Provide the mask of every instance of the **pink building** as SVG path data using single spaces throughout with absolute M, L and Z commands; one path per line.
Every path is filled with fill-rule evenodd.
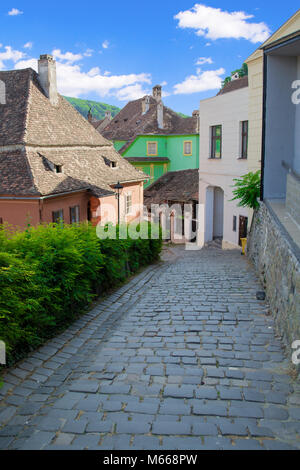
M 143 203 L 143 185 L 146 175 L 132 166 L 118 154 L 111 143 L 100 135 L 88 121 L 83 117 L 57 92 L 56 79 L 56 63 L 50 55 L 43 55 L 38 62 L 38 75 L 32 68 L 0 72 L 1 93 L 0 98 L 0 223 L 7 223 L 23 228 L 29 223 L 34 225 L 56 221 L 62 218 L 67 223 L 89 220 L 95 223 L 102 221 L 116 222 L 118 218 L 118 203 L 114 187 L 119 181 L 123 187 L 120 191 L 120 221 L 130 221 L 140 215 L 140 207 Z

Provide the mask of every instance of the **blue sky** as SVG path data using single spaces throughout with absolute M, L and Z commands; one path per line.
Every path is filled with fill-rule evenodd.
M 164 103 L 175 110 L 188 114 L 198 108 L 200 99 L 215 95 L 222 79 L 233 70 L 240 67 L 242 63 L 266 38 L 286 21 L 298 9 L 298 2 L 290 0 L 275 3 L 271 1 L 223 1 L 153 0 L 147 3 L 135 0 L 93 1 L 79 2 L 54 0 L 44 3 L 31 0 L 0 0 L 0 70 L 29 67 L 36 68 L 36 60 L 40 54 L 53 53 L 57 61 L 58 88 L 62 94 L 101 101 L 122 107 L 130 100 L 151 93 L 152 87 L 158 83 L 163 85 Z

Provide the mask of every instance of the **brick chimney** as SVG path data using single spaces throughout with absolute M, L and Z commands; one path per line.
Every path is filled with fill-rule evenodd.
M 162 97 L 162 87 L 159 85 L 157 85 L 153 87 L 153 96 L 156 100 L 158 103 L 161 99 Z
M 54 106 L 58 106 L 58 97 L 56 75 L 56 62 L 51 55 L 46 54 L 40 56 L 38 63 L 38 70 L 40 83 L 46 95 L 49 99 L 50 103 Z

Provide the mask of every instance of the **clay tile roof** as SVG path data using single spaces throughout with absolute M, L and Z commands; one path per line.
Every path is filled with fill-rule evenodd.
M 180 116 L 168 107 L 164 106 L 163 112 L 164 118 L 164 129 L 159 129 L 157 122 L 157 101 L 151 96 L 149 96 L 149 109 L 144 115 L 142 111 L 142 102 L 144 98 L 129 102 L 111 121 L 101 132 L 104 137 L 110 140 L 124 140 L 132 142 L 137 135 L 153 134 L 166 135 L 173 134 L 177 135 L 186 134 L 193 134 L 197 133 L 197 116 L 186 118 Z M 122 153 L 127 147 L 124 146 L 120 151 Z
M 185 170 L 167 172 L 144 190 L 144 197 L 145 205 L 149 206 L 152 204 L 162 204 L 168 202 L 183 202 L 198 201 L 199 195 L 198 196 L 199 186 L 199 173 L 198 169 L 191 169 Z
M 88 121 L 83 117 L 59 94 L 59 106 L 52 106 L 42 89 L 40 85 L 37 73 L 31 69 L 0 72 L 0 80 L 4 81 L 6 89 L 6 104 L 0 104 L 0 194 L 42 195 L 82 189 L 89 189 L 99 196 L 112 193 L 111 186 L 118 182 L 132 182 L 145 180 L 146 176 L 143 172 L 134 168 L 131 164 L 121 157 L 110 142 L 100 135 Z M 61 165 L 63 170 L 61 174 L 55 171 L 55 165 Z M 115 167 L 110 166 L 109 161 L 117 162 Z
M 220 95 L 233 91 L 243 88 L 248 86 L 248 76 L 246 76 L 233 80 L 229 81 L 217 94 L 217 96 Z

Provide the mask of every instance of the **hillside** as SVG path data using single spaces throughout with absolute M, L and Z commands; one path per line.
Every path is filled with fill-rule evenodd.
M 80 114 L 82 114 L 86 119 L 90 108 L 93 116 L 97 120 L 105 118 L 105 111 L 110 111 L 113 117 L 121 110 L 115 106 L 91 100 L 82 99 L 69 97 L 64 96 L 64 98 L 70 102 Z
M 91 109 L 92 114 L 95 119 L 99 120 L 104 119 L 105 115 L 105 111 L 110 111 L 113 117 L 118 114 L 121 109 L 115 106 L 104 103 L 98 102 L 91 100 L 75 98 L 64 96 L 64 98 L 68 100 L 75 108 L 79 112 L 87 119 L 89 109 Z M 180 116 L 184 118 L 191 117 L 179 112 L 175 112 Z

